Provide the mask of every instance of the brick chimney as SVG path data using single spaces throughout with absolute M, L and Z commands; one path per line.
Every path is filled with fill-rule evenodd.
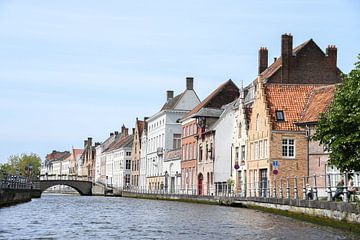
M 167 100 L 167 102 L 170 98 L 171 100 L 174 96 L 174 91 L 170 90 L 169 90 L 167 92 L 166 90 Z
M 281 44 L 281 48 L 282 68 L 282 83 L 287 83 L 289 80 L 289 72 L 292 59 L 292 58 L 293 38 L 291 34 L 283 34 L 282 37 Z
M 86 148 L 88 141 L 89 140 L 84 140 L 84 148 Z
M 128 127 L 127 129 L 123 123 L 121 130 L 121 137 L 127 136 L 128 134 Z
M 132 135 L 135 135 L 135 128 L 132 128 Z
M 331 66 L 332 67 L 335 69 L 337 68 L 337 49 L 335 45 L 329 45 L 326 50 L 326 54 L 327 56 L 328 62 Z
M 186 89 L 189 90 L 193 90 L 193 82 L 194 78 L 192 77 L 186 77 Z
M 264 47 L 261 47 L 259 50 L 259 54 L 258 59 L 259 57 L 258 62 L 259 60 L 258 67 L 258 74 L 260 75 L 268 66 L 268 49 Z
M 88 137 L 88 142 L 89 146 L 92 146 L 92 138 L 90 137 Z

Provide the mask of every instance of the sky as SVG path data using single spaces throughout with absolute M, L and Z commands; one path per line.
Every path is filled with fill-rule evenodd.
M 152 116 L 164 105 L 166 90 L 174 90 L 176 95 L 185 89 L 185 77 L 194 76 L 194 87 L 200 99 L 204 99 L 211 91 L 224 81 L 231 79 L 238 85 L 249 83 L 257 77 L 258 50 L 261 46 L 269 49 L 269 62 L 280 54 L 280 39 L 282 33 L 291 33 L 294 38 L 294 47 L 311 38 L 324 50 L 330 43 L 338 47 L 338 66 L 345 74 L 350 71 L 360 52 L 360 1 L 339 0 L 247 1 L 184 0 L 180 1 L 156 0 L 121 1 L 63 0 L 0 0 L 0 163 L 5 163 L 10 155 L 34 152 L 44 159 L 45 155 L 53 150 L 69 150 L 73 147 L 81 148 L 86 137 L 93 137 L 94 141 L 101 142 L 108 137 L 109 133 L 120 129 L 123 123 L 130 128 L 134 127 L 136 117 Z

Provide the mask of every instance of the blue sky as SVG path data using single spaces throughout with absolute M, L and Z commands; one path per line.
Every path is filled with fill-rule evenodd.
M 96 141 L 103 141 L 111 131 L 119 130 L 122 124 L 133 127 L 136 117 L 150 116 L 159 110 L 165 99 L 165 91 L 171 89 L 178 93 L 185 88 L 185 76 L 194 76 L 195 88 L 201 100 L 222 82 L 230 78 L 238 84 L 242 81 L 246 84 L 255 78 L 257 73 L 257 51 L 260 46 L 268 47 L 270 60 L 279 54 L 281 33 L 293 33 L 295 46 L 312 37 L 323 50 L 330 44 L 338 46 L 338 66 L 346 73 L 350 71 L 360 51 L 360 1 L 303 0 L 295 1 L 196 1 L 147 1 L 35 0 L 0 0 L 0 162 L 5 162 L 9 155 L 26 152 L 34 152 L 44 158 L 45 154 L 53 150 L 68 150 L 72 147 L 82 147 L 83 140 L 90 136 Z

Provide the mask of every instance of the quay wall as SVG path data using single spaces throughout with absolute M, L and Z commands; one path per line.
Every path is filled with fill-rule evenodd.
M 222 197 L 216 196 L 177 195 L 165 194 L 160 194 L 140 193 L 123 191 L 121 195 L 124 197 L 176 201 L 196 203 L 212 204 L 239 207 L 251 208 L 282 215 L 288 216 L 294 218 L 311 222 L 322 225 L 327 225 L 360 233 L 360 203 L 329 202 L 325 201 L 317 201 L 297 199 L 258 198 L 254 197 L 250 198 Z
M 0 207 L 9 206 L 14 204 L 26 202 L 31 201 L 32 196 L 33 197 L 40 197 L 41 194 L 39 190 L 25 189 L 0 189 Z

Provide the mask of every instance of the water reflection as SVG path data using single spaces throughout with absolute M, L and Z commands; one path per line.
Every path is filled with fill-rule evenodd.
M 80 239 L 175 239 L 357 239 L 354 235 L 344 233 L 339 230 L 327 227 L 323 227 L 281 216 L 278 216 L 249 209 L 233 208 L 219 206 L 139 199 L 92 197 L 66 195 L 48 195 L 44 194 L 41 199 L 35 199 L 28 203 L 1 209 L 0 239 L 67 239 L 71 238 Z

